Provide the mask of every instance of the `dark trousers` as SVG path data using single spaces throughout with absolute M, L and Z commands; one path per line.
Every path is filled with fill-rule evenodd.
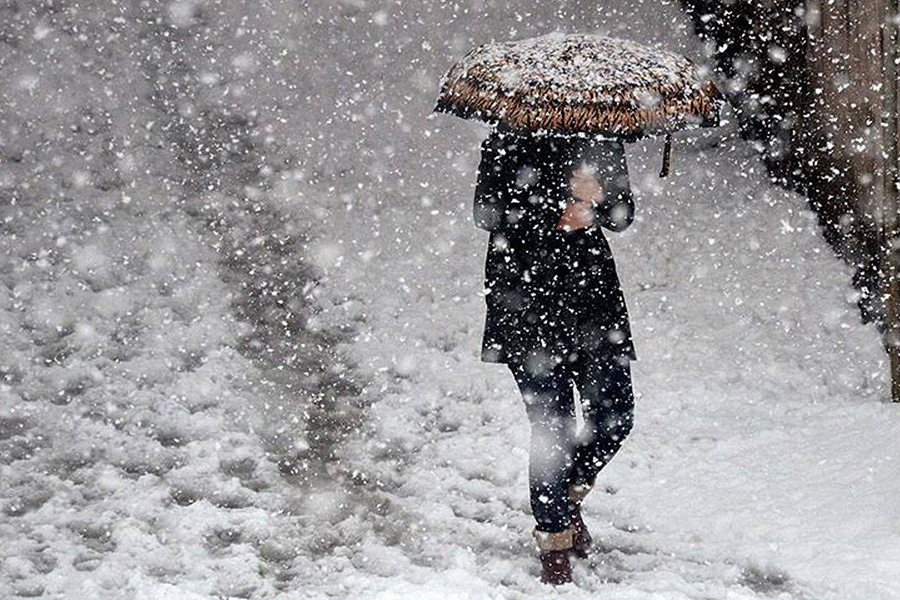
M 536 372 L 521 363 L 508 364 L 522 395 L 531 427 L 529 470 L 530 500 L 538 531 L 559 532 L 569 528 L 568 489 L 570 485 L 593 485 L 597 475 L 617 451 L 632 428 L 634 405 L 630 366 L 628 357 L 615 357 L 604 360 L 582 359 L 573 362 L 561 362 L 554 367 Z M 577 386 L 584 416 L 584 427 L 577 438 L 573 383 Z

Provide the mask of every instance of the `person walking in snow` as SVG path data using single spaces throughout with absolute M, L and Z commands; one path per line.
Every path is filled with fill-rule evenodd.
M 632 428 L 634 404 L 629 361 L 636 360 L 627 311 L 613 257 L 601 227 L 618 233 L 633 223 L 634 209 L 622 142 L 581 137 L 517 132 L 499 125 L 482 144 L 473 209 L 475 226 L 490 232 L 484 270 L 486 312 L 481 361 L 507 364 L 520 390 L 531 427 L 529 470 L 530 503 L 536 523 L 533 533 L 538 546 L 544 583 L 560 584 L 572 581 L 569 553 L 585 558 L 590 550 L 591 537 L 581 515 L 581 503 L 594 485 L 599 472 L 613 457 Z M 578 389 L 585 426 L 577 437 L 573 385 Z

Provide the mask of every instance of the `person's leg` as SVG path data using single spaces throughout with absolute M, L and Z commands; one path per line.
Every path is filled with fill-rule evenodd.
M 575 367 L 575 380 L 580 394 L 584 419 L 584 429 L 576 444 L 570 481 L 573 502 L 580 502 L 593 485 L 598 474 L 618 451 L 633 426 L 634 401 L 629 358 L 623 356 L 600 360 L 586 359 L 577 363 Z
M 531 373 L 524 364 L 512 364 L 508 365 L 521 392 L 531 426 L 531 435 L 529 465 L 529 482 L 531 506 L 537 525 L 536 532 L 557 533 L 569 530 L 568 492 L 569 478 L 573 463 L 572 457 L 576 424 L 571 375 L 563 362 L 551 370 L 541 373 Z

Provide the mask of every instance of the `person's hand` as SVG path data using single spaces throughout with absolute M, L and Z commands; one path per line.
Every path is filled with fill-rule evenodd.
M 593 224 L 593 206 L 590 201 L 578 200 L 570 200 L 565 208 L 563 213 L 556 226 L 557 230 L 572 231 L 589 227 Z
M 594 175 L 595 170 L 583 164 L 577 169 L 572 172 L 570 176 L 570 187 L 572 195 L 575 199 L 601 204 L 603 197 L 603 193 L 601 185 Z
M 573 198 L 567 205 L 556 227 L 566 232 L 593 226 L 593 206 L 602 202 L 603 196 L 602 188 L 589 167 L 583 165 L 571 173 L 570 180 L 570 187 Z

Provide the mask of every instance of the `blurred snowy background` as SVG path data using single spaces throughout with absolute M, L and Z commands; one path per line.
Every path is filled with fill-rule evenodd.
M 0 393 L 0 598 L 530 598 L 544 595 L 531 547 L 526 478 L 528 423 L 507 370 L 478 361 L 483 313 L 481 278 L 486 236 L 472 225 L 469 211 L 484 125 L 429 114 L 445 69 L 477 43 L 560 31 L 606 33 L 705 58 L 688 19 L 674 2 L 311 1 L 0 0 Z M 900 598 L 900 458 L 900 415 L 887 403 L 886 366 L 876 331 L 860 324 L 849 267 L 834 258 L 803 198 L 771 186 L 759 159 L 728 122 L 721 130 L 677 136 L 670 179 L 657 179 L 662 143 L 652 140 L 628 146 L 639 217 L 632 229 L 610 237 L 632 315 L 639 360 L 633 366 L 638 397 L 635 431 L 585 510 L 602 552 L 575 567 L 578 586 L 557 591 L 569 598 L 751 598 L 873 600 Z

